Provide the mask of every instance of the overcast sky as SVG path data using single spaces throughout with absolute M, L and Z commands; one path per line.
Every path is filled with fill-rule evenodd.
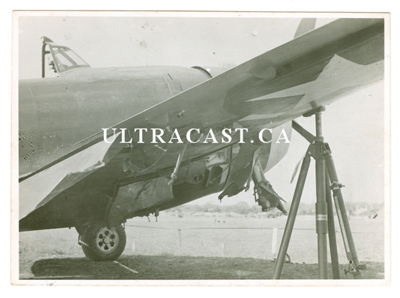
M 19 17 L 18 29 L 19 47 L 18 57 L 20 78 L 40 78 L 41 36 L 47 36 L 58 44 L 69 46 L 93 67 L 111 67 L 145 65 L 212 66 L 230 66 L 239 64 L 292 39 L 299 23 L 300 18 L 254 18 L 246 16 L 225 18 L 217 17 L 178 18 L 164 17 L 85 17 L 57 16 L 49 17 Z M 343 189 L 346 201 L 365 201 L 371 203 L 379 203 L 383 201 L 383 147 L 384 143 L 383 110 L 383 84 L 378 84 L 341 99 L 327 107 L 327 111 L 323 114 L 325 140 L 331 144 L 340 180 L 347 187 Z M 296 164 L 303 155 L 308 144 L 293 132 L 292 144 L 285 159 L 265 175 L 278 193 L 287 201 L 291 201 L 295 184 L 289 185 L 289 181 Z M 313 162 L 302 202 L 315 202 L 314 177 Z M 225 198 L 226 203 L 244 200 L 249 203 L 253 203 L 252 190 L 235 198 Z M 302 118 L 300 122 L 313 132 L 314 119 Z M 217 202 L 217 195 L 200 200 L 196 202 Z M 317 27 L 333 20 L 331 19 L 318 19 Z

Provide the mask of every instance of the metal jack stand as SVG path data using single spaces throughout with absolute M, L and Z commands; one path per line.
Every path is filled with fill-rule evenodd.
M 322 134 L 322 121 L 321 114 L 324 109 L 323 107 L 304 115 L 307 117 L 315 114 L 316 136 L 314 136 L 294 121 L 293 122 L 293 128 L 307 140 L 311 143 L 303 160 L 290 209 L 278 255 L 275 269 L 273 279 L 279 279 L 289 244 L 308 171 L 312 156 L 316 162 L 316 229 L 318 240 L 318 256 L 319 278 L 324 279 L 328 278 L 327 236 L 329 235 L 329 241 L 333 275 L 334 279 L 340 279 L 338 257 L 333 212 L 333 207 L 331 190 L 333 194 L 333 199 L 336 210 L 349 264 L 349 270 L 345 270 L 346 274 L 349 272 L 356 276 L 360 274 L 360 270 L 365 269 L 365 266 L 360 266 L 357 256 L 355 247 L 341 191 L 343 185 L 339 183 L 330 148 L 328 144 L 324 142 Z

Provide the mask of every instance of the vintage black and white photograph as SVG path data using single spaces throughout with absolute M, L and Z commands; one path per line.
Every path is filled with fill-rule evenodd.
M 13 284 L 45 284 L 54 280 L 75 284 L 100 281 L 104 284 L 127 283 L 132 280 L 175 283 L 196 281 L 211 285 L 225 282 L 271 284 L 277 280 L 292 281 L 301 280 L 310 285 L 323 279 L 341 286 L 349 282 L 383 285 L 390 279 L 390 268 L 389 91 L 388 62 L 390 15 L 386 13 L 302 13 L 230 12 L 113 12 L 17 11 L 13 13 L 15 49 L 18 73 L 13 108 L 14 116 L 13 133 L 18 136 L 18 148 L 12 148 L 16 159 L 13 168 L 19 178 L 13 189 L 13 235 L 16 239 L 12 248 Z

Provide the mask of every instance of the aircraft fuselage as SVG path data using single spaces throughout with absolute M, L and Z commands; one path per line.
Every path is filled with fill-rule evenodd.
M 100 131 L 141 112 L 159 103 L 180 92 L 200 83 L 208 78 L 205 74 L 196 69 L 179 67 L 137 67 L 133 68 L 78 69 L 73 70 L 61 77 L 29 80 L 21 80 L 19 87 L 19 163 L 20 177 L 33 172 L 78 148 L 84 144 L 86 139 Z
M 199 69 L 178 67 L 136 67 L 132 68 L 77 69 L 72 70 L 56 78 L 21 80 L 19 87 L 19 150 L 20 176 L 25 178 L 36 171 L 60 162 L 61 167 L 64 158 L 77 150 L 92 145 L 93 136 L 102 135 L 102 129 L 110 127 L 208 79 L 211 76 Z M 157 210 L 167 209 L 221 190 L 228 178 L 230 171 L 230 162 L 239 153 L 239 145 L 234 141 L 229 144 L 189 144 L 185 154 L 185 161 L 177 172 L 178 176 L 173 188 L 173 200 L 167 199 L 163 200 L 159 194 L 153 193 L 140 200 L 130 197 L 133 188 L 140 181 L 170 176 L 182 148 L 182 144 L 169 144 L 165 149 L 153 144 L 126 148 L 113 163 L 91 175 L 92 183 L 74 186 L 69 192 L 61 193 L 49 203 L 45 193 L 35 192 L 29 184 L 21 190 L 20 201 L 20 216 L 24 216 L 32 209 L 41 210 L 41 215 L 31 214 L 21 222 L 20 229 L 29 230 L 83 225 L 84 223 L 101 217 L 108 204 L 107 199 L 116 184 L 121 185 L 117 197 L 130 199 L 128 216 L 146 215 Z M 273 166 L 285 155 L 289 144 L 281 144 L 279 150 L 271 150 L 274 144 L 264 144 L 260 158 L 264 171 Z M 226 167 L 217 165 L 214 170 L 204 161 L 209 154 L 224 154 Z M 164 119 L 150 119 L 144 126 L 165 128 Z M 107 175 L 113 177 L 98 185 L 90 187 Z M 280 130 L 271 130 L 275 140 Z M 287 125 L 286 128 L 290 138 L 291 125 Z M 232 115 L 230 126 L 235 120 L 236 115 Z M 136 173 L 130 174 L 133 169 L 139 169 Z M 243 170 L 237 167 L 238 173 Z M 159 185 L 154 188 L 163 189 Z M 52 176 L 49 170 L 47 175 Z

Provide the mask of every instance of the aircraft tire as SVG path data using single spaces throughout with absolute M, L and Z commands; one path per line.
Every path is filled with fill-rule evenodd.
M 94 261 L 112 261 L 117 259 L 121 255 L 125 248 L 126 242 L 126 234 L 124 229 L 121 225 L 115 228 L 109 229 L 105 223 L 101 222 L 95 222 L 90 224 L 83 234 L 80 236 L 82 249 L 86 257 Z

